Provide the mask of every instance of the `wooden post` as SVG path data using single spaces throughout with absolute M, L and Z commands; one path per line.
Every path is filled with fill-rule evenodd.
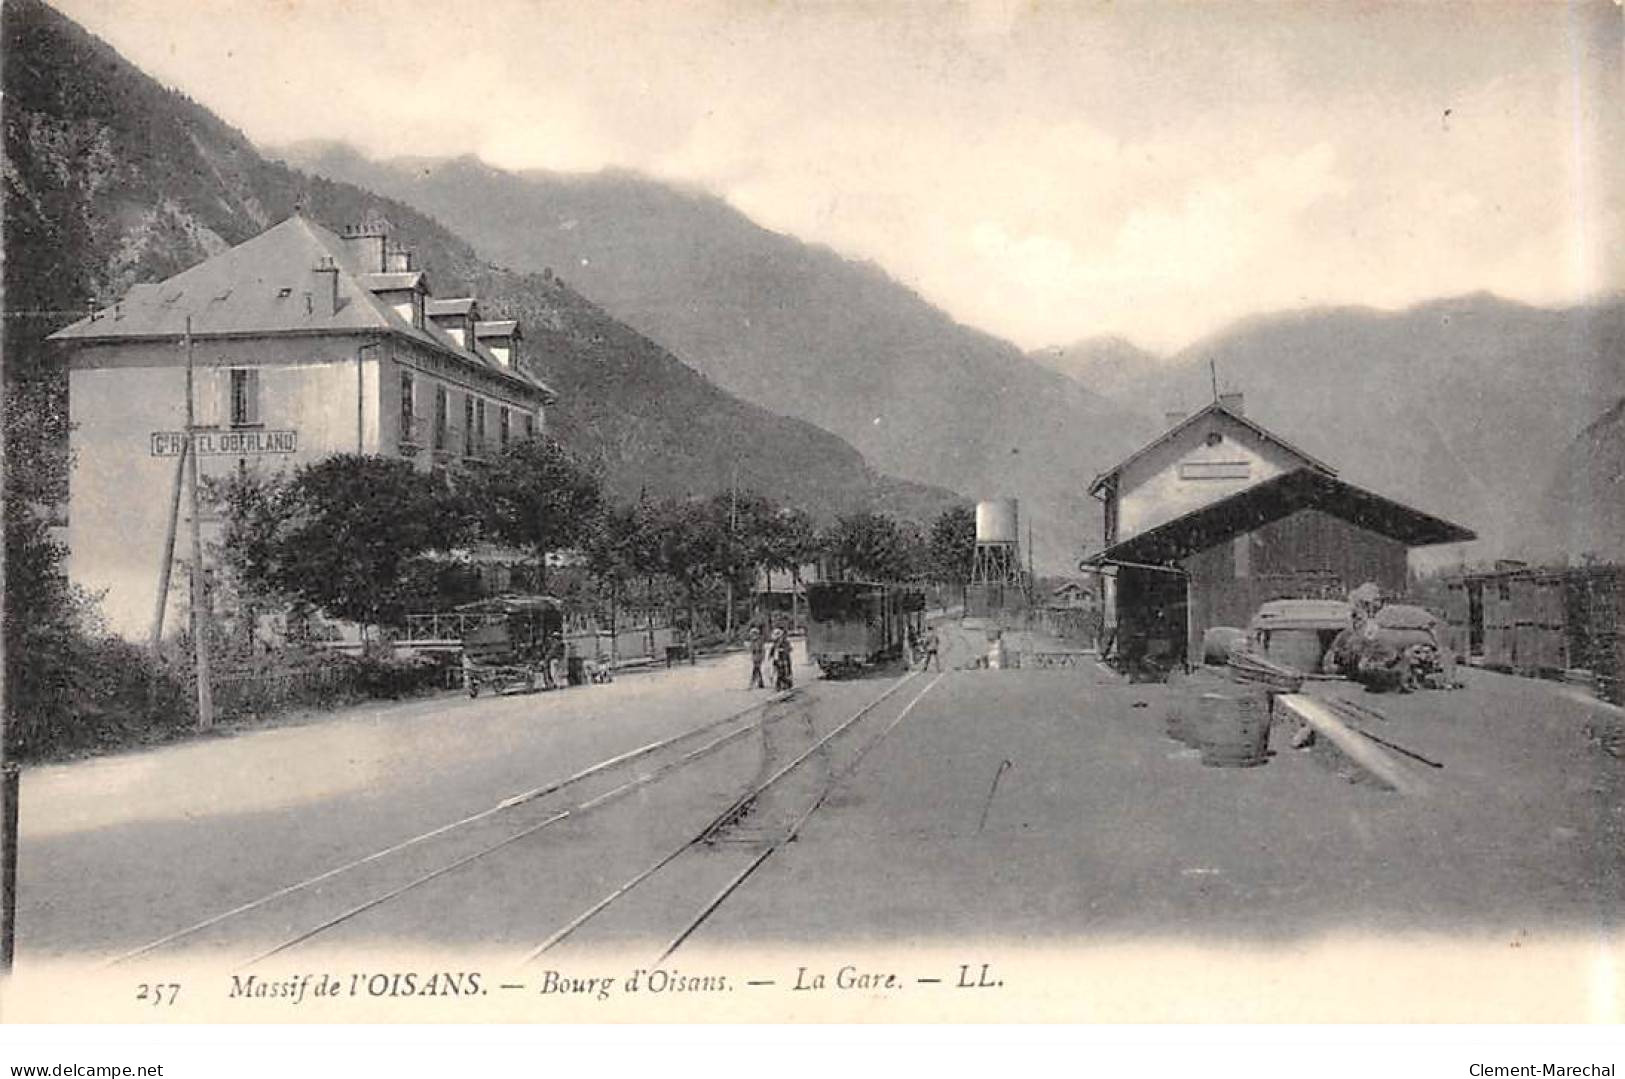
M 730 644 L 734 640 L 734 579 L 736 575 L 736 565 L 733 561 L 737 545 L 737 492 L 738 464 L 736 459 L 733 466 L 730 490 L 730 508 L 727 556 L 729 571 L 726 587 L 725 637 Z
M 197 687 L 198 727 L 202 730 L 212 729 L 214 719 L 209 656 L 210 618 L 208 609 L 206 577 L 203 564 L 198 481 L 198 455 L 192 443 L 195 438 L 193 351 L 190 316 L 187 316 L 185 335 L 186 369 L 186 431 L 190 452 L 186 454 L 191 516 L 191 537 L 192 557 L 190 597 L 192 630 L 194 639 Z
M 181 453 L 177 461 L 159 575 L 159 579 L 150 644 L 154 660 L 158 658 L 164 626 L 173 559 L 180 500 L 187 462 L 190 456 L 191 440 L 189 436 L 183 443 Z

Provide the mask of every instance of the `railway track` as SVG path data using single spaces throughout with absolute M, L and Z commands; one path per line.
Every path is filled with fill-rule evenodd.
M 440 880 L 442 890 L 461 879 L 457 874 L 506 850 L 498 866 L 512 866 L 523 841 L 570 824 L 736 747 L 745 747 L 752 732 L 759 732 L 766 746 L 774 710 L 795 705 L 795 693 L 775 695 L 746 708 L 599 762 L 573 774 L 503 798 L 494 805 L 242 903 L 131 950 L 108 962 L 122 964 L 181 946 L 213 943 L 229 951 L 245 937 L 255 940 L 251 956 L 238 965 L 248 967 L 315 941 L 377 910 L 397 904 Z M 908 674 L 895 680 L 793 761 L 762 779 L 759 771 L 746 783 L 745 792 L 699 834 L 685 839 L 684 846 L 716 840 L 718 820 L 751 812 L 769 794 L 790 785 L 792 776 L 812 774 L 804 766 L 811 760 L 828 759 L 832 745 L 917 676 Z M 683 853 L 679 851 L 633 881 L 556 936 L 560 941 Z M 838 778 L 828 766 L 812 780 L 826 795 Z M 726 896 L 720 896 L 699 918 L 701 922 Z M 792 833 L 771 846 L 774 851 L 800 829 L 798 822 Z M 535 955 L 558 942 L 550 937 Z
M 125 952 L 108 961 L 106 966 L 117 966 L 169 948 L 284 901 L 433 842 L 502 817 L 526 805 L 579 788 L 611 774 L 668 753 L 679 753 L 675 760 L 657 765 L 653 770 L 621 784 L 564 812 L 547 814 L 541 828 L 586 811 L 670 774 L 674 769 L 714 751 L 750 732 L 753 716 L 783 701 L 788 694 L 775 694 L 748 707 L 606 759 L 561 778 L 508 796 L 486 809 L 446 823 L 249 900 Z M 541 829 L 532 823 L 508 840 L 485 847 L 441 870 L 446 873 Z M 697 749 L 682 751 L 684 745 L 719 731 L 726 732 L 702 743 Z M 414 887 L 440 874 L 413 880 Z M 402 895 L 410 887 L 395 890 Z
M 531 963 L 557 947 L 683 859 L 714 852 L 729 830 L 738 828 L 756 804 L 795 777 L 806 780 L 801 791 L 782 800 L 779 810 L 790 815 L 775 825 L 757 829 L 759 835 L 730 858 L 722 858 L 720 871 L 729 871 L 717 892 L 691 910 L 655 961 L 662 962 L 685 943 L 765 863 L 799 835 L 803 827 L 876 746 L 880 744 L 945 676 L 941 671 L 913 695 L 889 721 L 875 715 L 880 705 L 919 675 L 906 675 L 769 775 L 753 783 L 729 805 L 605 895 L 573 917 L 519 959 L 520 966 Z M 801 772 L 809 762 L 820 759 L 825 766 L 822 776 Z M 844 759 L 837 762 L 831 750 L 837 742 L 846 742 Z M 660 904 L 664 909 L 683 910 L 681 901 Z

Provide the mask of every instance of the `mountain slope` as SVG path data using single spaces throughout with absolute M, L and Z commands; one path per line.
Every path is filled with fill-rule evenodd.
M 1164 360 L 1127 368 L 1082 368 L 1078 376 L 1115 400 L 1160 416 L 1164 409 L 1191 409 L 1211 398 L 1210 362 L 1216 367 L 1221 388 L 1243 390 L 1249 415 L 1338 468 L 1346 478 L 1473 527 L 1482 538 L 1471 555 L 1487 557 L 1511 553 L 1535 522 L 1535 508 L 1569 442 L 1625 390 L 1625 297 L 1554 311 L 1478 294 L 1429 302 L 1393 314 L 1362 308 L 1317 309 L 1251 318 Z
M 1029 354 L 1033 360 L 1073 379 L 1101 396 L 1122 402 L 1119 388 L 1137 379 L 1146 371 L 1162 361 L 1160 357 L 1140 348 L 1122 337 L 1102 336 L 1087 339 L 1067 346 L 1042 349 Z
M 421 212 L 352 185 L 324 180 L 264 159 L 246 138 L 194 102 L 155 83 L 100 41 L 37 0 L 7 0 L 3 8 L 7 308 L 42 312 L 38 319 L 7 320 L 7 378 L 41 377 L 66 382 L 41 345 L 43 337 L 84 310 L 89 299 L 111 300 L 137 281 L 161 279 L 250 236 L 299 209 L 330 226 L 383 219 L 429 271 L 441 296 L 476 287 L 491 315 L 506 313 L 525 319 L 529 353 L 563 398 L 549 416 L 554 433 L 601 468 L 611 490 L 623 496 L 711 492 L 726 486 L 737 472 L 740 484 L 801 504 L 821 515 L 873 507 L 923 517 L 954 501 L 952 493 L 876 474 L 853 448 L 824 430 L 735 399 L 553 277 L 504 271 L 483 261 L 467 243 Z
M 976 496 L 1017 495 L 1037 524 L 1039 561 L 1050 568 L 1072 564 L 1082 540 L 1099 535 L 1095 505 L 1083 493 L 1092 474 L 1152 433 L 1150 425 L 1028 358 L 1008 343 L 960 325 L 876 268 L 758 227 L 718 198 L 618 172 L 579 177 L 497 171 L 473 159 L 372 162 L 333 144 L 307 144 L 279 151 L 309 170 L 383 191 L 445 221 L 491 259 L 531 271 L 554 268 L 618 317 L 667 346 L 690 365 L 747 400 L 809 420 L 848 439 L 879 469 Z
M 1625 397 L 1618 399 L 1611 408 L 1581 432 L 1562 455 L 1538 505 L 1538 519 L 1525 529 L 1520 555 L 1535 562 L 1563 560 L 1578 564 L 1589 556 L 1604 561 L 1625 562 Z

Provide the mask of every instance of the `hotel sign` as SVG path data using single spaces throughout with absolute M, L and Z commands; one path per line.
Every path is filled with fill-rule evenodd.
M 298 430 L 200 430 L 193 433 L 195 452 L 200 456 L 247 456 L 296 453 L 298 449 Z M 153 457 L 179 456 L 185 444 L 186 432 L 174 431 L 170 432 L 153 432 L 150 437 L 150 452 Z

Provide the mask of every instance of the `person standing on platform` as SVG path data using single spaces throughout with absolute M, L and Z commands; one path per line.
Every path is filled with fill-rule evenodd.
M 783 628 L 775 630 L 771 652 L 775 674 L 775 691 L 786 691 L 793 688 L 791 642 Z
M 753 627 L 750 632 L 749 649 L 751 664 L 751 672 L 747 690 L 765 688 L 765 683 L 762 671 L 762 666 L 766 653 L 766 647 L 760 627 Z
M 940 642 L 937 630 L 934 626 L 928 628 L 924 641 L 924 653 L 921 668 L 922 672 L 928 670 L 932 662 L 936 661 L 938 672 L 942 670 L 939 654 Z

